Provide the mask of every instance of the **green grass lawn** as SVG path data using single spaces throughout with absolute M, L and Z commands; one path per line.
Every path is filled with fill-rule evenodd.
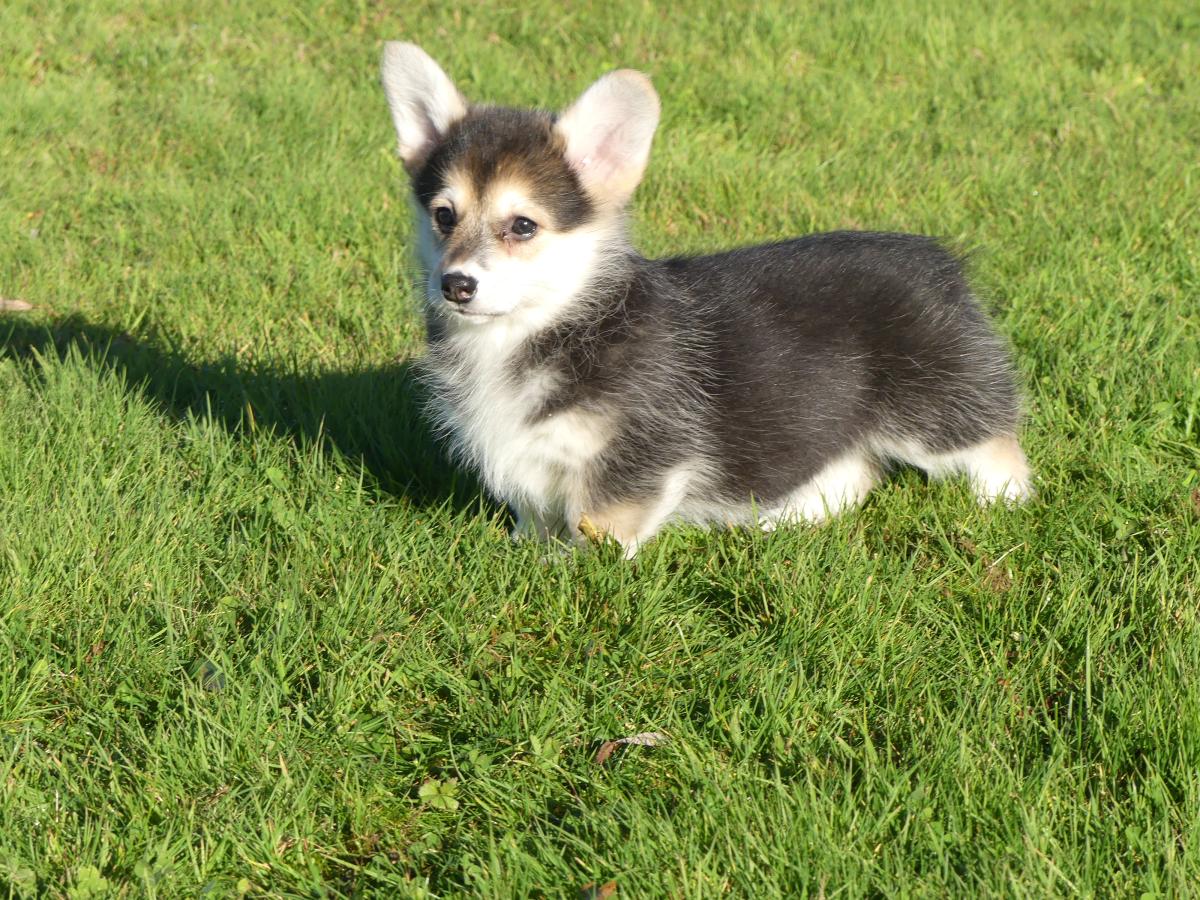
M 1194 2 L 700 4 L 672 11 L 626 0 L 561 4 L 100 2 L 14 0 L 0 5 L 0 297 L 33 307 L 0 311 L 0 889 L 12 896 L 566 896 L 615 880 L 618 897 L 1195 895 L 1200 879 L 1200 11 Z M 651 164 L 635 202 L 637 242 L 647 254 L 706 250 L 843 226 L 929 232 L 972 250 L 976 282 L 1014 346 L 1030 409 L 1024 438 L 1040 480 L 1040 500 L 1022 509 L 977 509 L 966 486 L 900 472 L 859 511 L 822 528 L 760 534 L 672 530 L 628 564 L 611 548 L 543 563 L 538 547 L 509 545 L 507 514 L 447 463 L 429 435 L 409 368 L 421 351 L 404 177 L 376 71 L 380 43 L 393 37 L 421 42 L 473 98 L 561 107 L 610 66 L 651 73 L 665 109 Z M 593 761 L 601 741 L 650 730 L 671 740 Z

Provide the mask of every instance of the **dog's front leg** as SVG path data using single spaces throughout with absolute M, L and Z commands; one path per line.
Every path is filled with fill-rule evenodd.
M 598 543 L 607 538 L 612 538 L 620 544 L 627 559 L 632 559 L 642 544 L 651 539 L 661 527 L 664 518 L 653 505 L 634 502 L 621 502 L 605 505 L 582 513 L 578 519 L 574 536 L 577 542 Z
M 548 514 L 543 511 L 521 503 L 513 503 L 511 507 L 516 521 L 510 533 L 512 541 L 530 540 L 545 541 L 561 537 L 564 530 L 564 523 L 561 517 Z
M 571 517 L 575 539 L 595 543 L 607 536 L 613 538 L 622 546 L 626 558 L 632 559 L 642 545 L 654 538 L 661 528 L 677 513 L 695 479 L 695 467 L 684 463 L 663 473 L 657 493 L 644 496 L 604 502 L 595 502 L 584 507 L 578 516 Z

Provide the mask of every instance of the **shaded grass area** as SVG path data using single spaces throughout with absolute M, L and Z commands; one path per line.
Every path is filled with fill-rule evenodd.
M 131 12 L 124 4 L 7 4 L 0 13 L 0 297 L 27 299 L 34 311 L 0 315 L 0 883 L 14 896 L 566 895 L 615 878 L 622 896 L 1187 894 L 1200 877 L 1200 332 L 1195 147 L 1200 139 L 1200 16 L 1188 3 L 939 7 L 922 3 L 695 8 L 669 14 L 637 4 L 243 6 L 162 3 Z M 382 38 L 421 41 L 475 98 L 562 106 L 606 67 L 626 64 L 650 71 L 664 100 L 664 123 L 636 206 L 638 243 L 650 253 L 709 249 L 839 226 L 934 232 L 973 250 L 977 281 L 1013 343 L 1029 396 L 1027 440 L 1042 496 L 1025 509 L 979 511 L 964 488 L 901 471 L 858 512 L 824 527 L 759 535 L 672 530 L 629 565 L 613 551 L 554 559 L 506 540 L 507 516 L 444 460 L 423 421 L 410 367 L 421 345 L 411 288 L 404 186 L 373 68 Z M 667 731 L 670 742 L 592 762 L 600 741 L 642 731 Z

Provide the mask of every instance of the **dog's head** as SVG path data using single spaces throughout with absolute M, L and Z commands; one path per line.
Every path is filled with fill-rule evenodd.
M 577 295 L 604 266 L 604 249 L 620 238 L 622 212 L 644 173 L 659 115 L 659 101 L 648 79 L 638 72 L 619 69 L 602 77 L 562 114 L 469 105 L 443 71 L 423 50 L 409 43 L 387 43 L 382 58 L 382 81 L 398 136 L 399 154 L 412 182 L 422 260 L 428 272 L 428 301 L 458 322 L 486 323 L 516 312 L 542 323 Z

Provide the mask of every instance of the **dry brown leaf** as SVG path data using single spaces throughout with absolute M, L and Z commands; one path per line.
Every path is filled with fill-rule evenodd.
M 592 543 L 597 544 L 603 543 L 604 535 L 585 514 L 580 520 L 577 527 L 579 532 Z
M 995 593 L 1006 593 L 1012 586 L 1013 580 L 1007 571 L 998 564 L 993 564 L 988 566 L 983 579 L 984 585 L 990 590 Z
M 603 765 L 618 747 L 625 745 L 648 746 L 655 746 L 669 741 L 669 735 L 662 732 L 646 732 L 603 742 L 594 756 L 594 764 Z
M 0 297 L 0 311 L 13 312 L 21 312 L 33 310 L 33 305 L 24 300 L 16 298 L 6 298 Z
M 1198 515 L 1200 515 L 1200 486 L 1192 491 L 1191 495 L 1191 499 L 1194 511 Z
M 615 895 L 617 890 L 617 883 L 614 879 L 599 886 L 593 882 L 582 887 L 579 892 L 580 900 L 605 900 Z

